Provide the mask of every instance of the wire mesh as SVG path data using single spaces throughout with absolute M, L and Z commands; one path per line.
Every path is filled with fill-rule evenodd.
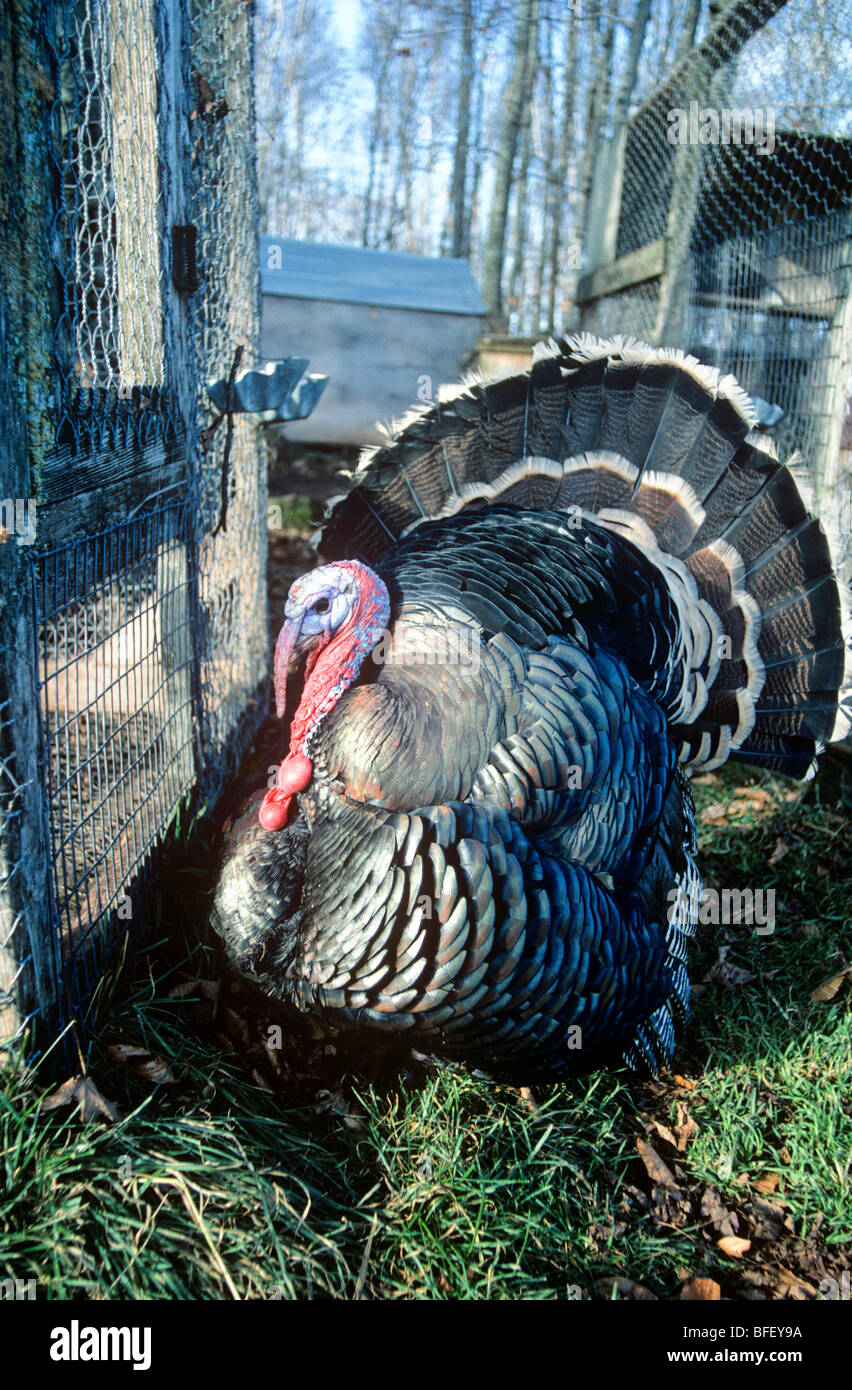
M 13 754 L 14 733 L 8 692 L 4 691 L 0 703 L 0 1047 L 9 1047 L 26 1028 L 30 1018 L 20 1010 L 20 984 L 32 967 L 33 959 L 30 947 L 20 885 L 22 866 L 17 852 L 18 828 L 23 812 L 23 788 Z M 8 648 L 0 637 L 0 659 L 8 655 Z
M 187 515 L 180 507 L 171 507 L 114 528 L 109 532 L 56 548 L 36 556 L 40 704 L 43 734 L 45 787 L 50 811 L 53 905 L 60 946 L 60 962 L 75 1004 L 77 990 L 87 998 L 96 985 L 104 941 L 99 927 L 109 914 L 117 924 L 131 922 L 152 847 L 194 782 L 192 647 Z
M 664 270 L 585 307 L 583 326 L 606 334 L 620 332 L 689 350 L 704 361 L 736 374 L 749 393 L 784 413 L 772 432 L 781 452 L 802 451 L 824 508 L 847 509 L 850 479 L 839 436 L 849 393 L 852 262 L 852 106 L 847 89 L 852 52 L 850 0 L 734 0 L 719 9 L 707 37 L 665 80 L 629 123 L 624 149 L 623 183 L 615 259 L 664 243 Z
M 161 44 L 156 25 L 160 9 L 153 0 L 79 0 L 47 8 L 46 27 L 53 54 L 56 98 L 50 111 L 56 197 L 51 242 L 60 288 L 60 309 L 54 336 L 59 391 L 57 441 L 81 452 L 134 439 L 141 444 L 157 438 L 177 410 L 164 320 L 173 303 L 167 268 L 165 189 L 158 152 L 169 87 L 158 79 Z
M 240 369 L 256 365 L 260 314 L 256 200 L 254 194 L 254 124 L 252 106 L 252 7 L 237 4 L 215 7 L 198 2 L 190 11 L 194 111 L 190 121 L 192 147 L 189 178 L 198 238 L 199 263 L 206 268 L 204 292 L 191 306 L 198 356 L 197 417 L 209 421 L 211 413 L 204 382 L 229 378 L 238 348 L 242 350 Z M 258 618 L 265 610 L 266 536 L 265 523 L 266 467 L 256 430 L 245 416 L 236 416 L 229 431 L 224 424 L 200 430 L 196 500 L 198 524 L 198 566 L 203 652 L 200 663 L 201 783 L 205 794 L 212 797 L 220 780 L 236 767 L 235 754 L 261 721 L 267 707 L 259 689 L 269 671 L 266 632 Z
M 26 719 L 20 690 L 0 704 L 0 1043 L 26 1022 L 26 1000 L 59 998 L 47 1023 L 78 1019 L 85 1037 L 90 1006 L 111 955 L 136 921 L 170 824 L 188 801 L 212 803 L 268 709 L 265 549 L 266 476 L 256 430 L 246 417 L 220 417 L 206 394 L 206 383 L 256 362 L 259 321 L 251 8 L 240 0 L 75 0 L 62 6 L 49 0 L 42 9 L 42 38 L 50 74 L 48 183 L 54 206 L 49 238 L 57 292 L 53 317 L 54 396 L 41 405 L 40 439 L 50 430 L 54 446 L 40 464 L 38 541 L 26 549 L 27 592 L 14 597 L 0 574 L 0 603 L 16 601 L 28 611 L 40 762 L 28 786 L 37 793 L 24 808 L 13 761 L 4 755 Z M 43 824 L 49 904 L 35 955 L 19 905 L 16 824 L 30 816 Z M 173 229 L 191 229 L 196 263 L 180 264 Z M 23 988 L 30 975 L 50 969 L 54 991 Z

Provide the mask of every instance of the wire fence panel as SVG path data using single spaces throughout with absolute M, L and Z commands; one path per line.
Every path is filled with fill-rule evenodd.
M 39 554 L 36 558 L 40 663 L 39 678 L 47 797 L 50 813 L 54 914 L 59 931 L 61 964 L 72 993 L 81 985 L 87 998 L 97 983 L 105 943 L 99 926 L 107 913 L 126 925 L 132 921 L 135 895 L 140 891 L 152 846 L 193 784 L 192 659 L 186 517 L 177 506 L 113 528 L 110 532 Z
M 76 0 L 64 5 L 24 0 L 21 47 L 40 52 L 36 74 L 44 128 L 28 132 L 46 146 L 38 193 L 50 210 L 48 241 L 54 280 L 30 311 L 52 348 L 50 387 L 30 414 L 29 439 L 0 461 L 0 491 L 29 492 L 37 506 L 38 530 L 0 570 L 0 609 L 17 611 L 18 666 L 11 649 L 0 650 L 0 1044 L 37 1016 L 52 1028 L 75 1017 L 85 1037 L 102 972 L 134 923 L 165 837 L 181 808 L 213 802 L 268 708 L 268 643 L 265 606 L 266 478 L 256 430 L 246 416 L 221 415 L 208 398 L 207 383 L 256 364 L 259 326 L 251 7 L 236 0 Z M 26 344 L 29 332 L 22 296 L 6 338 Z M 28 911 L 34 875 L 48 878 L 39 914 Z M 11 272 L 26 259 L 23 238 L 9 246 Z
M 251 7 L 244 4 L 220 8 L 197 2 L 190 7 L 193 97 L 189 183 L 198 235 L 198 260 L 205 273 L 204 294 L 193 301 L 193 328 L 199 356 L 197 415 L 202 421 L 212 415 L 205 385 L 257 364 L 260 312 L 256 201 L 248 186 L 254 170 L 254 116 L 251 102 L 253 43 Z M 266 605 L 266 463 L 253 425 L 241 414 L 232 421 L 201 429 L 197 478 L 199 596 L 202 646 L 199 671 L 202 730 L 201 780 L 206 794 L 214 794 L 217 783 L 235 768 L 233 728 L 238 723 L 248 737 L 258 725 L 266 707 L 258 697 L 269 663 L 266 633 L 258 619 Z
M 682 349 L 737 376 L 761 408 L 781 452 L 802 451 L 823 509 L 846 518 L 845 533 L 851 532 L 849 459 L 840 448 L 852 367 L 852 115 L 848 77 L 852 53 L 848 0 L 735 0 L 720 9 L 703 42 L 686 57 L 631 120 L 624 139 L 620 210 L 612 263 L 586 276 L 580 287 L 583 328 L 606 334 L 619 332 Z

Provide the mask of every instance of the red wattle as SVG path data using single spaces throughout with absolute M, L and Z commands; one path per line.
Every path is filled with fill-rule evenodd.
M 283 829 L 288 820 L 292 798 L 288 797 L 281 798 L 276 789 L 268 792 L 261 805 L 258 815 L 260 825 L 264 830 L 273 831 Z
M 301 753 L 296 753 L 289 756 L 282 762 L 278 770 L 277 779 L 277 790 L 282 794 L 290 796 L 305 789 L 308 785 L 313 774 L 312 762 L 307 756 Z
M 298 753 L 291 755 L 281 763 L 278 770 L 276 786 L 267 793 L 261 805 L 258 815 L 262 828 L 269 831 L 282 829 L 287 824 L 293 795 L 305 789 L 310 782 L 313 772 L 311 760 L 305 755 Z

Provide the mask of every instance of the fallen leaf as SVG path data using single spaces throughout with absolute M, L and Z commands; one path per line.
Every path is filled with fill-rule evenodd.
M 251 1039 L 248 1024 L 231 1007 L 226 1005 L 224 1009 L 224 1018 L 226 1030 L 231 1039 L 246 1049 L 250 1046 Z
M 152 1054 L 131 1063 L 131 1069 L 143 1079 L 155 1084 L 170 1085 L 177 1085 L 177 1080 L 167 1062 L 161 1056 Z
M 532 1090 L 529 1086 L 521 1086 L 519 1089 L 519 1098 L 524 1108 L 532 1115 L 537 1115 L 539 1108 Z
M 728 962 L 727 957 L 730 950 L 730 945 L 722 945 L 719 950 L 717 960 L 703 978 L 705 983 L 714 982 L 721 984 L 724 988 L 733 989 L 750 982 L 757 978 L 752 972 Z
M 725 806 L 720 803 L 713 803 L 703 809 L 700 813 L 700 820 L 708 824 L 716 824 L 721 823 L 727 820 L 727 811 Z
M 770 1194 L 776 1190 L 780 1182 L 780 1174 L 776 1172 L 769 1172 L 759 1179 L 753 1184 L 754 1188 L 761 1193 Z
M 793 1160 L 790 1152 L 786 1145 L 781 1148 L 779 1152 L 779 1159 L 786 1165 L 791 1165 Z
M 753 1234 L 758 1238 L 771 1243 L 776 1242 L 785 1230 L 789 1233 L 793 1234 L 793 1226 L 789 1217 L 780 1206 L 756 1197 L 751 1204 L 749 1212 L 749 1219 L 753 1228 Z
M 172 999 L 182 999 L 188 997 L 197 992 L 200 982 L 196 979 L 191 979 L 180 983 L 168 991 L 167 998 Z
M 350 1113 L 348 1104 L 342 1093 L 338 1091 L 318 1090 L 317 1095 L 317 1103 L 314 1107 L 314 1112 L 319 1115 L 331 1112 L 337 1115 L 343 1122 L 346 1127 L 359 1132 L 363 1127 L 360 1120 L 354 1115 Z
M 736 1213 L 730 1211 L 724 1204 L 715 1188 L 707 1185 L 702 1196 L 700 1211 L 703 1216 L 721 1236 L 733 1236 L 738 1229 L 739 1223 Z
M 697 1083 L 693 1080 L 678 1074 L 675 1074 L 673 1079 L 676 1085 L 684 1089 L 691 1091 L 696 1089 Z
M 692 1116 L 688 1113 L 684 1104 L 678 1100 L 677 1105 L 677 1122 L 675 1130 L 676 1146 L 679 1152 L 685 1152 L 688 1142 L 699 1130 L 699 1126 Z
M 679 1299 L 683 1301 L 719 1301 L 721 1297 L 721 1286 L 713 1280 L 708 1278 L 697 1278 L 684 1285 L 680 1292 Z
M 842 987 L 844 981 L 852 970 L 852 966 L 846 966 L 840 971 L 825 980 L 810 993 L 810 1000 L 817 1002 L 827 1002 L 833 999 Z
M 282 1070 L 280 1061 L 278 1055 L 278 1050 L 271 1045 L 267 1036 L 262 1036 L 262 1042 L 267 1058 L 276 1074 L 280 1075 Z
M 679 1147 L 675 1136 L 671 1130 L 657 1120 L 651 1120 L 651 1126 L 658 1137 L 675 1149 Z
M 644 1139 L 637 1137 L 635 1142 L 638 1153 L 648 1175 L 654 1183 L 664 1186 L 676 1186 L 674 1175 L 653 1147 Z
M 790 851 L 790 845 L 780 838 L 778 838 L 774 848 L 768 860 L 768 865 L 773 865 L 781 861 Z
M 782 1288 L 795 1300 L 803 1301 L 807 1298 L 815 1298 L 819 1296 L 817 1288 L 812 1284 L 801 1278 L 783 1265 L 778 1265 L 776 1271 Z
M 41 1103 L 41 1110 L 48 1112 L 76 1102 L 78 1106 L 80 1117 L 84 1121 L 93 1118 L 105 1118 L 111 1122 L 117 1121 L 120 1117 L 117 1107 L 103 1097 L 89 1076 L 79 1075 L 69 1079 Z
M 717 1248 L 725 1254 L 735 1258 L 741 1258 L 745 1252 L 751 1248 L 751 1241 L 731 1235 L 722 1237 L 717 1243 Z
M 600 1297 L 612 1301 L 613 1293 L 617 1292 L 619 1299 L 628 1299 L 638 1301 L 656 1301 L 656 1296 L 644 1286 L 628 1278 L 619 1276 L 610 1276 L 596 1281 L 595 1288 Z
M 127 1044 L 113 1044 L 105 1049 L 112 1060 L 126 1064 L 137 1075 L 153 1084 L 176 1085 L 177 1081 L 167 1062 L 161 1056 L 149 1053 L 145 1048 Z

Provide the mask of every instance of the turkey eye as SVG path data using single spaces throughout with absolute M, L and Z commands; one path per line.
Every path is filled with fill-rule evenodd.
M 318 599 L 313 606 L 314 611 L 320 613 L 327 612 L 330 606 L 330 601 L 327 597 L 323 597 Z

